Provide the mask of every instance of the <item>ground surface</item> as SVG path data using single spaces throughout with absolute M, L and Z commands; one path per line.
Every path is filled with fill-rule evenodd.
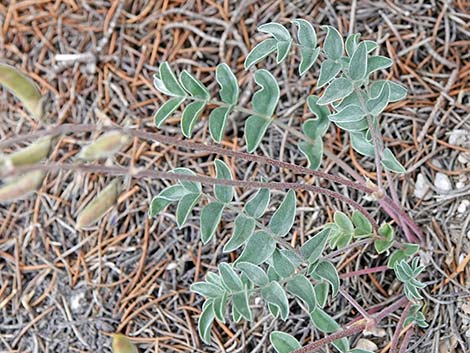
M 15 65 L 30 75 L 49 96 L 49 125 L 68 122 L 102 124 L 108 119 L 114 124 L 153 131 L 152 114 L 163 99 L 152 86 L 152 77 L 161 61 L 170 60 L 175 68 L 192 70 L 214 89 L 214 66 L 223 61 L 236 68 L 245 103 L 253 91 L 252 77 L 242 69 L 243 57 L 261 37 L 255 32 L 256 25 L 275 20 L 284 23 L 301 16 L 316 25 L 331 24 L 345 34 L 351 29 L 381 43 L 381 52 L 395 59 L 389 78 L 402 81 L 411 92 L 406 100 L 392 106 L 383 117 L 383 129 L 388 145 L 393 147 L 409 172 L 397 181 L 403 204 L 426 233 L 427 245 L 423 253 L 428 265 L 426 308 L 430 328 L 413 336 L 410 347 L 411 352 L 464 352 L 470 349 L 469 269 L 467 265 L 470 255 L 470 144 L 470 5 L 469 1 L 353 1 L 251 1 L 157 1 L 19 0 L 0 3 L 0 60 Z M 210 347 L 202 344 L 195 331 L 202 298 L 190 294 L 187 287 L 223 258 L 221 247 L 232 230 L 222 226 L 217 241 L 203 247 L 199 241 L 197 221 L 179 231 L 175 226 L 174 207 L 153 221 L 146 218 L 149 201 L 167 182 L 156 180 L 125 180 L 118 206 L 97 225 L 85 231 L 74 231 L 76 213 L 111 179 L 105 176 L 64 172 L 48 174 L 38 194 L 25 200 L 0 205 L 0 351 L 37 352 L 110 352 L 110 333 L 119 330 L 135 338 L 141 352 L 271 352 L 266 333 L 278 329 L 294 334 L 305 343 L 319 336 L 308 324 L 308 317 L 300 313 L 284 323 L 272 319 L 260 306 L 254 323 L 214 325 L 215 341 Z M 135 138 L 126 150 L 111 161 L 116 164 L 144 166 L 166 171 L 176 166 L 186 166 L 206 175 L 213 155 L 180 150 Z M 302 98 L 314 88 L 315 73 L 298 81 L 294 56 L 276 68 L 270 60 L 268 65 L 279 78 L 285 81 L 278 118 L 298 128 L 309 114 Z M 299 212 L 295 227 L 296 239 L 304 240 L 341 205 L 317 195 L 299 194 Z M 10 94 L 0 91 L 0 135 L 2 140 L 44 127 L 33 121 Z M 367 308 L 393 295 L 394 284 L 386 274 L 347 280 L 347 288 Z M 307 164 L 296 147 L 296 139 L 273 126 L 269 132 L 259 153 L 303 165 Z M 326 139 L 329 148 L 353 166 L 366 166 L 361 172 L 374 180 L 371 160 L 361 160 L 347 149 L 345 135 L 331 128 Z M 52 160 L 70 162 L 83 145 L 97 134 L 74 134 L 58 139 Z M 258 165 L 227 159 L 239 179 L 263 174 L 273 180 L 295 180 L 289 172 L 262 168 Z M 358 268 L 381 264 L 380 259 L 363 250 L 347 253 L 339 260 L 342 273 L 354 269 L 349 259 L 356 258 Z M 384 352 L 396 325 L 396 317 L 391 317 L 370 339 Z M 245 117 L 234 119 L 223 143 L 226 148 L 244 149 L 239 132 Z M 340 297 L 327 309 L 344 322 L 356 315 Z M 424 197 L 414 196 L 418 175 L 431 183 Z M 196 127 L 195 141 L 209 141 L 206 119 Z M 179 136 L 176 117 L 162 131 Z M 327 159 L 322 168 L 339 174 L 345 173 Z M 80 54 L 71 61 L 57 60 L 57 54 Z M 249 191 L 238 190 L 238 200 L 246 200 Z M 437 177 L 440 187 L 450 186 L 446 191 L 433 186 Z

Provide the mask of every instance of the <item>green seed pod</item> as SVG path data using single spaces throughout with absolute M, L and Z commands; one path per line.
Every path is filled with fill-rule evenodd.
M 112 345 L 112 349 L 113 353 L 138 353 L 138 351 L 134 344 L 124 335 L 122 334 L 114 334 L 113 337 Z
M 25 174 L 19 177 L 8 183 L 0 188 L 0 202 L 10 201 L 22 198 L 24 198 L 38 189 L 42 182 L 46 173 L 42 171 L 33 171 Z
M 15 68 L 11 66 L 3 64 L 0 64 L 0 84 L 6 88 L 14 95 L 18 98 L 30 113 L 34 119 L 41 120 L 44 115 L 43 98 L 36 84 L 31 79 Z
M 119 180 L 115 179 L 98 194 L 80 213 L 77 218 L 76 223 L 76 229 L 81 229 L 88 226 L 92 224 L 98 220 L 106 213 L 110 210 L 117 200 L 121 189 Z
M 79 158 L 86 160 L 93 160 L 110 157 L 124 147 L 129 141 L 129 136 L 116 131 L 112 131 L 101 136 L 94 142 L 85 147 L 80 153 Z
M 15 167 L 34 164 L 42 160 L 48 156 L 50 150 L 52 137 L 48 136 L 39 139 L 27 147 L 22 149 L 7 156 L 8 163 Z

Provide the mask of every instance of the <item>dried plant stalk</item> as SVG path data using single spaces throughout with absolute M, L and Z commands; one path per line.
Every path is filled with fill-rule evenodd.
M 45 172 L 37 170 L 38 171 L 33 171 L 23 175 L 0 188 L 0 202 L 10 201 L 23 198 L 27 196 L 38 189 L 42 182 L 45 176 Z
M 114 179 L 111 183 L 98 194 L 85 208 L 82 212 L 78 215 L 76 223 L 76 229 L 81 229 L 90 225 L 101 219 L 103 215 L 109 211 L 116 202 L 118 198 L 120 191 L 121 187 L 119 179 Z

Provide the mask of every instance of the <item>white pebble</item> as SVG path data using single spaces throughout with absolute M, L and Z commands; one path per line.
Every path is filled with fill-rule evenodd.
M 436 175 L 434 182 L 435 187 L 441 191 L 446 192 L 452 190 L 452 186 L 451 182 L 449 178 L 446 174 L 438 172 Z
M 462 214 L 466 212 L 467 209 L 470 204 L 470 200 L 466 200 L 468 199 L 464 200 L 459 204 L 457 211 L 458 209 L 458 212 Z
M 372 352 L 376 352 L 374 351 L 378 350 L 378 346 L 373 342 L 369 340 L 365 339 L 361 338 L 363 339 L 359 339 L 358 344 L 357 342 L 356 348 L 359 349 L 367 350 Z
M 423 174 L 419 173 L 416 180 L 415 185 L 414 195 L 415 197 L 420 199 L 424 197 L 428 192 L 430 188 L 430 184 L 428 180 L 425 178 Z M 430 196 L 428 193 L 428 197 Z

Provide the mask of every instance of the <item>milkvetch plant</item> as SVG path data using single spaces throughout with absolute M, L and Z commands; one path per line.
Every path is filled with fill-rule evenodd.
M 353 186 L 363 185 L 367 191 L 401 227 L 408 242 L 397 239 L 391 223 L 377 224 L 374 218 L 359 204 L 340 198 L 354 208 L 351 213 L 335 212 L 333 219 L 299 248 L 292 247 L 286 239 L 294 226 L 296 211 L 296 189 L 308 190 L 311 185 L 300 183 L 285 184 L 287 193 L 279 203 L 271 200 L 271 183 L 261 181 L 244 183 L 256 191 L 242 208 L 233 202 L 236 186 L 229 166 L 221 158 L 214 161 L 216 180 L 212 182 L 213 191 L 206 191 L 191 170 L 179 168 L 172 171 L 179 175 L 186 175 L 186 179 L 163 190 L 152 201 L 148 215 L 155 216 L 165 207 L 175 201 L 177 225 L 183 227 L 196 203 L 203 205 L 199 218 L 201 239 L 204 244 L 213 241 L 224 213 L 235 214 L 232 236 L 224 245 L 223 252 L 238 252 L 234 263 L 220 262 L 216 272 L 208 272 L 205 280 L 192 285 L 190 289 L 206 298 L 198 324 L 200 336 L 208 344 L 211 339 L 211 327 L 215 319 L 224 322 L 230 317 L 232 321 L 254 320 L 251 304 L 253 297 L 261 297 L 272 316 L 284 320 L 288 319 L 290 303 L 294 300 L 310 315 L 312 326 L 328 335 L 321 344 L 331 343 L 340 352 L 365 352 L 350 347 L 347 336 L 371 327 L 391 312 L 390 306 L 377 315 L 368 314 L 344 289 L 333 260 L 346 249 L 371 243 L 389 264 L 380 270 L 391 268 L 402 283 L 406 301 L 416 302 L 422 298 L 420 291 L 425 285 L 417 279 L 423 270 L 418 258 L 420 230 L 396 204 L 396 191 L 392 189 L 390 198 L 382 180 L 383 168 L 390 179 L 392 173 L 404 173 L 405 169 L 390 149 L 385 146 L 380 133 L 380 116 L 388 104 L 405 98 L 407 91 L 403 85 L 387 80 L 374 80 L 375 74 L 392 66 L 392 59 L 374 54 L 379 45 L 371 40 L 360 41 L 360 34 L 349 35 L 345 41 L 337 30 L 330 26 L 321 27 L 326 33 L 322 48 L 318 46 L 316 32 L 310 23 L 302 19 L 291 21 L 298 31 L 295 39 L 286 27 L 278 23 L 268 23 L 259 27 L 260 32 L 271 35 L 255 46 L 245 59 L 245 69 L 252 70 L 254 81 L 259 88 L 253 94 L 250 108 L 239 106 L 239 86 L 235 75 L 226 63 L 218 64 L 215 75 L 219 88 L 218 97 L 214 97 L 201 81 L 184 69 L 178 77 L 168 63 L 162 63 L 154 78 L 155 88 L 172 97 L 159 108 L 154 117 L 156 126 L 161 127 L 170 116 L 181 108 L 181 131 L 184 136 L 190 138 L 204 111 L 209 109 L 209 129 L 212 140 L 218 143 L 223 139 L 227 122 L 236 111 L 246 116 L 244 131 L 246 149 L 250 154 L 257 150 L 270 126 L 275 124 L 300 138 L 298 148 L 304 155 L 313 174 L 340 183 L 345 181 L 315 171 L 320 169 L 324 153 L 323 138 L 333 124 L 348 134 L 352 148 L 361 155 L 376 159 L 377 184 L 356 182 Z M 317 83 L 318 94 L 305 97 L 306 104 L 315 117 L 305 121 L 300 132 L 282 123 L 276 113 L 281 91 L 275 76 L 264 68 L 253 70 L 272 54 L 278 65 L 297 49 L 300 55 L 299 76 L 314 71 L 314 63 L 322 57 Z M 342 328 L 327 310 L 327 302 L 342 294 L 363 315 L 364 327 L 358 330 L 353 326 Z M 310 352 L 319 347 L 313 342 L 303 347 L 295 337 L 287 333 L 275 331 L 270 334 L 270 340 L 277 353 Z M 414 309 L 405 322 L 423 326 L 424 317 Z M 318 192 L 334 198 L 338 196 L 331 191 L 319 188 Z M 271 164 L 272 160 L 254 157 L 255 161 Z M 264 214 L 275 205 L 275 213 Z M 363 273 L 372 273 L 377 269 L 364 269 Z
M 425 317 L 421 310 L 422 290 L 425 285 L 420 279 L 424 270 L 417 255 L 424 237 L 420 229 L 400 205 L 392 176 L 406 171 L 381 136 L 381 114 L 389 104 L 404 99 L 408 91 L 400 83 L 376 78 L 394 63 L 388 58 L 377 54 L 378 44 L 370 40 L 360 40 L 360 34 L 349 35 L 345 40 L 335 27 L 322 26 L 326 35 L 320 48 L 314 27 L 307 20 L 297 19 L 291 22 L 297 34 L 293 37 L 288 28 L 278 23 L 267 23 L 258 29 L 269 36 L 255 46 L 245 58 L 245 69 L 250 71 L 257 88 L 248 107 L 239 104 L 240 89 L 236 76 L 225 62 L 217 66 L 215 72 L 218 91 L 215 95 L 196 77 L 184 69 L 178 76 L 168 62 L 162 63 L 154 79 L 155 88 L 170 98 L 160 106 L 154 117 L 155 125 L 160 128 L 176 111 L 181 111 L 180 123 L 182 135 L 190 139 L 207 111 L 210 137 L 219 144 L 226 134 L 227 121 L 236 115 L 245 117 L 244 136 L 247 153 L 158 134 L 113 126 L 99 126 L 104 133 L 81 150 L 74 164 L 42 163 L 48 156 L 55 136 L 66 133 L 95 131 L 98 127 L 91 125 L 65 124 L 32 134 L 40 139 L 24 149 L 1 157 L 0 176 L 23 175 L 0 187 L 0 203 L 25 196 L 39 188 L 47 171 L 70 170 L 173 180 L 174 184 L 162 190 L 153 198 L 149 207 L 149 216 L 154 217 L 171 204 L 176 204 L 176 223 L 180 228 L 185 226 L 196 205 L 202 205 L 199 220 L 201 241 L 205 244 L 217 240 L 217 229 L 227 213 L 233 216 L 232 235 L 223 245 L 223 253 L 233 253 L 234 262 L 218 262 L 217 270 L 208 272 L 204 280 L 192 284 L 191 289 L 205 298 L 198 324 L 199 335 L 209 345 L 214 321 L 255 320 L 252 305 L 254 297 L 261 298 L 270 314 L 280 320 L 290 319 L 290 305 L 295 301 L 309 315 L 312 327 L 326 335 L 315 342 L 300 342 L 291 334 L 275 331 L 269 333 L 270 342 L 277 352 L 310 353 L 328 344 L 343 352 L 362 353 L 366 351 L 351 348 L 348 337 L 372 328 L 389 315 L 405 306 L 391 345 L 391 352 L 397 352 L 400 334 L 404 326 L 426 327 Z M 130 136 L 219 155 L 212 165 L 215 177 L 199 175 L 187 168 L 176 168 L 169 172 L 84 163 L 111 158 L 128 144 Z M 277 78 L 267 69 L 258 68 L 266 59 L 282 64 L 290 54 L 299 58 L 298 75 L 310 73 L 316 75 L 316 94 L 306 96 L 304 101 L 313 117 L 305 120 L 300 130 L 285 124 L 276 113 L 281 94 Z M 380 223 L 360 202 L 331 189 L 304 182 L 284 182 L 235 179 L 227 159 L 221 157 L 228 157 L 283 169 L 305 176 L 313 176 L 364 193 L 366 200 L 377 204 L 391 220 Z M 324 224 L 300 246 L 293 246 L 289 240 L 296 217 L 297 194 L 300 190 L 318 193 L 342 202 L 350 208 L 346 211 L 336 210 L 330 222 Z M 373 313 L 365 309 L 348 292 L 343 280 L 350 277 L 390 270 L 401 285 L 394 302 Z M 346 133 L 355 152 L 375 161 L 376 183 L 364 179 L 346 163 L 332 154 L 324 144 L 324 138 L 333 126 Z M 272 124 L 293 135 L 308 167 L 292 164 L 255 154 Z M 38 90 L 26 77 L 12 68 L 1 66 L 0 82 L 19 98 L 32 114 L 42 119 L 42 99 Z M 79 230 L 96 222 L 117 203 L 121 187 L 120 179 L 115 179 L 78 213 L 75 226 Z M 340 274 L 335 265 L 346 250 L 368 246 L 386 265 Z M 334 318 L 328 304 L 342 296 L 361 317 L 342 327 Z M 322 160 L 330 158 L 356 180 L 321 171 Z M 253 194 L 242 204 L 236 194 L 236 187 L 251 189 Z M 408 333 L 402 341 L 400 350 L 405 350 L 409 337 Z M 0 142 L 0 148 L 13 144 L 13 140 Z M 13 85 L 17 78 L 20 86 Z

